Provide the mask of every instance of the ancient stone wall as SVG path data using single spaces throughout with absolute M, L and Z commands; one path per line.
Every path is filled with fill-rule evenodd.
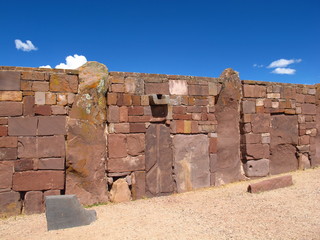
M 43 211 L 44 196 L 52 194 L 76 194 L 82 204 L 86 205 L 110 201 L 117 202 L 182 192 L 204 187 L 215 186 L 249 178 L 261 177 L 320 165 L 320 114 L 318 85 L 306 85 L 286 84 L 252 81 L 240 81 L 238 74 L 231 69 L 226 69 L 219 78 L 116 72 L 110 72 L 102 63 L 90 62 L 77 70 L 57 70 L 5 67 L 0 67 L 0 216 L 8 216 L 23 213 L 37 213 Z

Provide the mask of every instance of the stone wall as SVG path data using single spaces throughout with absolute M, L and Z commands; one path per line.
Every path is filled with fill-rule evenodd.
M 231 69 L 226 69 L 219 78 L 116 72 L 110 72 L 102 63 L 90 62 L 77 70 L 52 70 L 28 68 L 0 67 L 0 216 L 8 216 L 23 213 L 29 214 L 43 211 L 44 196 L 52 194 L 76 194 L 81 203 L 85 205 L 110 201 L 119 202 L 146 197 L 158 196 L 187 191 L 203 187 L 215 186 L 249 178 L 261 177 L 320 165 L 320 114 L 318 85 L 313 86 L 252 81 L 240 81 L 238 74 Z

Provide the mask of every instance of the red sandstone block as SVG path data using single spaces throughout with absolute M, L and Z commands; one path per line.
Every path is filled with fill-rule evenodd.
M 122 122 L 128 122 L 128 107 L 124 106 L 123 106 L 119 108 L 119 121 Z
M 21 77 L 22 80 L 27 80 L 40 81 L 45 80 L 45 73 L 38 72 L 32 71 L 28 72 L 22 72 Z
M 145 149 L 145 134 L 139 133 L 141 134 L 128 134 L 127 137 L 127 145 L 128 151 L 126 152 L 132 156 L 137 156 L 143 153 Z
M 124 84 L 112 84 L 111 87 L 112 92 L 117 93 L 123 93 L 125 92 L 125 88 Z
M 31 159 L 18 159 L 20 160 L 14 161 L 14 168 L 15 172 L 26 171 L 31 170 L 35 169 L 34 168 L 33 160 Z
M 144 123 L 130 123 L 129 125 L 130 133 L 145 133 L 146 131 L 146 127 Z
M 39 121 L 38 126 L 38 135 L 65 135 L 66 133 L 66 117 L 64 116 L 44 116 L 42 117 L 38 117 Z M 46 105 L 49 107 L 49 108 L 51 112 L 51 109 L 49 105 Z
M 197 106 L 207 106 L 209 103 L 208 99 L 204 98 L 206 99 L 195 99 L 195 103 L 193 103 Z
M 139 199 L 143 198 L 146 194 L 146 189 L 145 191 L 146 185 L 146 175 L 145 171 L 135 171 L 132 176 L 133 177 L 132 186 L 132 195 L 133 199 Z
M 38 164 L 38 169 L 43 170 L 64 170 L 65 166 L 65 158 L 42 158 L 44 159 L 39 159 Z
M 185 114 L 186 112 L 186 107 L 182 106 L 173 106 L 173 113 L 176 114 Z
M 65 140 L 64 136 L 61 135 L 59 136 L 38 137 L 37 139 L 38 145 L 37 152 L 37 156 L 40 158 L 62 157 L 64 157 L 66 153 L 65 152 Z
M 107 104 L 110 105 L 116 105 L 117 101 L 117 94 L 115 93 L 108 93 L 107 96 Z
M 192 115 L 190 114 L 174 114 L 173 117 L 173 119 L 178 120 L 191 120 L 192 119 Z
M 310 136 L 308 135 L 304 135 L 300 137 L 299 138 L 299 145 L 306 145 L 310 144 Z
M 32 81 L 21 81 L 20 87 L 22 91 L 31 91 L 32 87 Z
M 205 96 L 209 95 L 209 89 L 207 85 L 189 85 L 188 88 L 189 95 L 194 96 Z
M 315 96 L 311 95 L 305 95 L 305 102 L 308 103 L 315 103 L 316 101 L 316 100 Z
M 14 165 L 13 161 L 0 161 L 0 189 L 11 189 L 12 187 L 12 178 L 14 170 Z
M 203 108 L 204 107 L 198 106 L 187 106 L 187 112 L 190 113 L 201 113 Z
M 254 98 L 262 98 L 266 97 L 266 86 L 250 85 L 245 84 L 244 86 L 243 84 L 243 93 L 244 97 L 248 97 L 249 98 L 253 97 Z
M 33 191 L 55 189 L 64 189 L 64 171 L 27 171 L 23 172 L 18 172 L 14 173 L 13 178 L 13 190 L 18 191 Z
M 118 123 L 120 119 L 120 115 L 119 108 L 118 106 L 109 106 L 107 110 L 107 119 L 109 123 Z
M 243 143 L 250 144 L 262 143 L 261 142 L 261 134 L 257 134 L 252 133 L 248 134 L 245 134 L 241 137 L 243 137 Z
M 247 159 L 260 159 L 264 158 L 268 159 L 270 154 L 269 149 L 269 145 L 267 144 L 246 144 L 246 151 Z
M 0 125 L 0 137 L 5 136 L 9 135 L 8 134 L 8 127 L 3 125 Z
M 118 124 L 114 124 L 114 132 L 117 133 L 129 133 L 130 131 L 129 123 L 120 123 Z
M 175 132 L 178 133 L 184 133 L 184 120 L 176 120 L 175 123 L 175 129 L 176 127 Z
M 17 158 L 17 149 L 15 148 L 0 148 L 0 160 L 16 160 Z
M 201 121 L 207 121 L 208 119 L 207 113 L 202 112 L 201 115 Z
M 265 191 L 269 191 L 275 189 L 286 187 L 293 185 L 292 176 L 290 175 L 286 175 L 288 176 L 283 176 L 275 178 L 262 181 L 257 183 L 251 184 L 248 187 L 248 192 L 253 193 L 257 193 Z
M 112 134 L 108 136 L 108 154 L 109 158 L 119 158 L 126 157 L 127 155 L 127 144 L 126 135 L 122 134 Z
M 11 116 L 18 116 L 22 115 L 22 103 L 20 102 L 0 102 L 0 116 L 6 116 L 4 117 Z
M 16 118 L 9 118 L 8 123 L 9 135 L 12 136 L 31 136 L 36 135 L 37 131 L 37 125 L 38 121 L 37 117 L 18 117 Z
M 130 94 L 123 94 L 123 104 L 126 106 L 131 106 L 132 104 L 132 98 Z
M 315 115 L 316 113 L 316 105 L 314 104 L 302 104 L 302 114 L 308 114 L 306 115 L 313 114 Z
M 0 117 L 0 125 L 7 125 L 8 123 L 8 118 L 2 117 Z
M 49 82 L 45 82 L 39 81 L 40 82 L 36 81 L 38 82 L 33 82 L 32 87 L 32 91 L 39 92 L 45 92 L 49 91 Z
M 165 95 L 169 94 L 169 86 L 168 82 L 163 82 L 165 83 L 146 83 L 145 86 L 145 94 L 165 94 Z
M 143 116 L 144 114 L 144 107 L 140 106 L 133 106 L 128 108 L 128 112 L 129 116 Z
M 21 207 L 20 194 L 19 192 L 9 191 L 7 192 L 0 192 L 0 217 L 5 217 L 17 215 L 21 213 Z
M 296 97 L 296 89 L 292 87 L 290 87 L 284 86 L 281 90 L 281 96 L 282 98 L 295 99 Z
M 18 157 L 21 158 L 37 158 L 37 141 L 36 137 L 19 137 L 18 140 Z
M 30 191 L 25 194 L 24 203 L 24 207 L 23 209 L 25 214 L 35 214 L 44 212 L 44 208 L 43 193 L 40 191 Z
M 296 94 L 296 98 L 295 98 L 298 104 L 299 103 L 304 103 L 305 101 L 305 95 L 303 94 Z
M 192 121 L 191 124 L 191 133 L 199 133 L 199 129 L 198 122 L 196 121 Z
M 209 138 L 209 153 L 217 153 L 217 138 Z
M 34 96 L 24 96 L 23 99 L 23 115 L 26 116 L 34 116 L 35 112 L 34 114 L 34 108 L 35 100 Z
M 78 89 L 78 79 L 77 75 L 56 74 L 51 74 L 50 77 L 50 91 L 55 92 L 70 92 L 77 93 Z
M 8 71 L 0 71 L 0 90 L 20 90 L 20 72 Z
M 136 95 L 133 95 L 132 98 L 132 105 L 137 106 L 141 105 L 141 97 Z
M 17 147 L 17 137 L 1 137 L 0 140 L 0 148 L 13 148 Z
M 151 116 L 129 116 L 129 122 L 133 122 L 137 123 L 148 122 L 151 120 Z
M 116 105 L 120 107 L 124 105 L 124 99 L 122 98 L 124 98 L 122 93 L 118 93 L 117 96 L 117 101 Z
M 49 105 L 35 105 L 34 108 L 34 113 L 38 115 L 46 116 L 50 116 L 52 111 L 51 108 L 51 106 Z
M 108 164 L 107 164 L 109 173 L 110 172 L 127 172 L 143 170 L 145 169 L 145 157 L 143 156 L 131 157 L 133 156 L 128 156 L 124 158 L 116 158 L 108 159 Z

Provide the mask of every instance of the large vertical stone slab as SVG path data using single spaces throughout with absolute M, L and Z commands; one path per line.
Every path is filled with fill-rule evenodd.
M 227 69 L 221 74 L 220 78 L 223 82 L 221 90 L 217 100 L 215 115 L 218 122 L 217 129 L 217 134 L 218 138 L 217 143 L 217 159 L 216 168 L 213 169 L 214 175 L 214 185 L 220 185 L 240 180 L 244 178 L 244 177 L 241 171 L 240 148 L 240 129 L 239 131 L 240 113 L 241 84 L 238 73 L 231 69 Z
M 292 116 L 286 115 L 275 115 L 271 117 L 271 138 L 270 149 L 271 153 L 270 162 L 270 174 L 276 174 L 293 171 L 298 169 L 298 160 L 296 154 L 296 147 L 298 143 L 298 119 L 296 115 Z
M 104 128 L 105 130 L 106 112 L 106 102 L 105 95 L 108 84 L 108 70 L 105 65 L 95 62 L 89 62 L 79 68 L 79 79 L 80 83 L 79 90 L 72 107 L 70 117 L 67 122 L 68 131 L 67 132 L 67 146 L 66 165 L 67 169 L 66 176 L 66 194 L 76 194 L 82 204 L 90 205 L 95 203 L 108 202 L 107 189 L 107 184 L 105 176 L 106 163 L 106 142 Z
M 174 136 L 173 140 L 174 158 L 174 170 L 175 178 L 177 186 L 177 192 L 183 192 L 188 191 L 199 188 L 206 187 L 210 187 L 210 175 L 209 146 L 209 141 L 207 135 L 198 134 L 200 135 L 178 135 Z
M 145 159 L 146 163 L 146 194 L 149 196 L 156 196 L 168 194 L 172 193 L 174 190 L 174 184 L 172 174 L 173 157 L 172 154 L 172 141 L 170 137 L 170 128 L 164 125 L 160 124 L 151 124 L 147 130 L 146 137 L 146 155 Z

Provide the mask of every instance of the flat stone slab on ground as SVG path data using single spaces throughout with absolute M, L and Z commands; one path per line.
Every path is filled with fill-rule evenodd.
M 286 187 L 293 185 L 292 176 L 290 175 L 285 175 L 287 176 L 283 176 L 275 178 L 262 181 L 257 183 L 251 184 L 248 187 L 248 192 L 253 193 L 257 193 L 265 191 Z
M 85 210 L 80 204 L 76 196 L 74 195 L 60 195 L 58 196 L 46 196 L 45 199 L 46 213 L 47 225 L 48 231 L 75 227 L 79 226 L 88 225 L 96 220 L 96 210 Z

